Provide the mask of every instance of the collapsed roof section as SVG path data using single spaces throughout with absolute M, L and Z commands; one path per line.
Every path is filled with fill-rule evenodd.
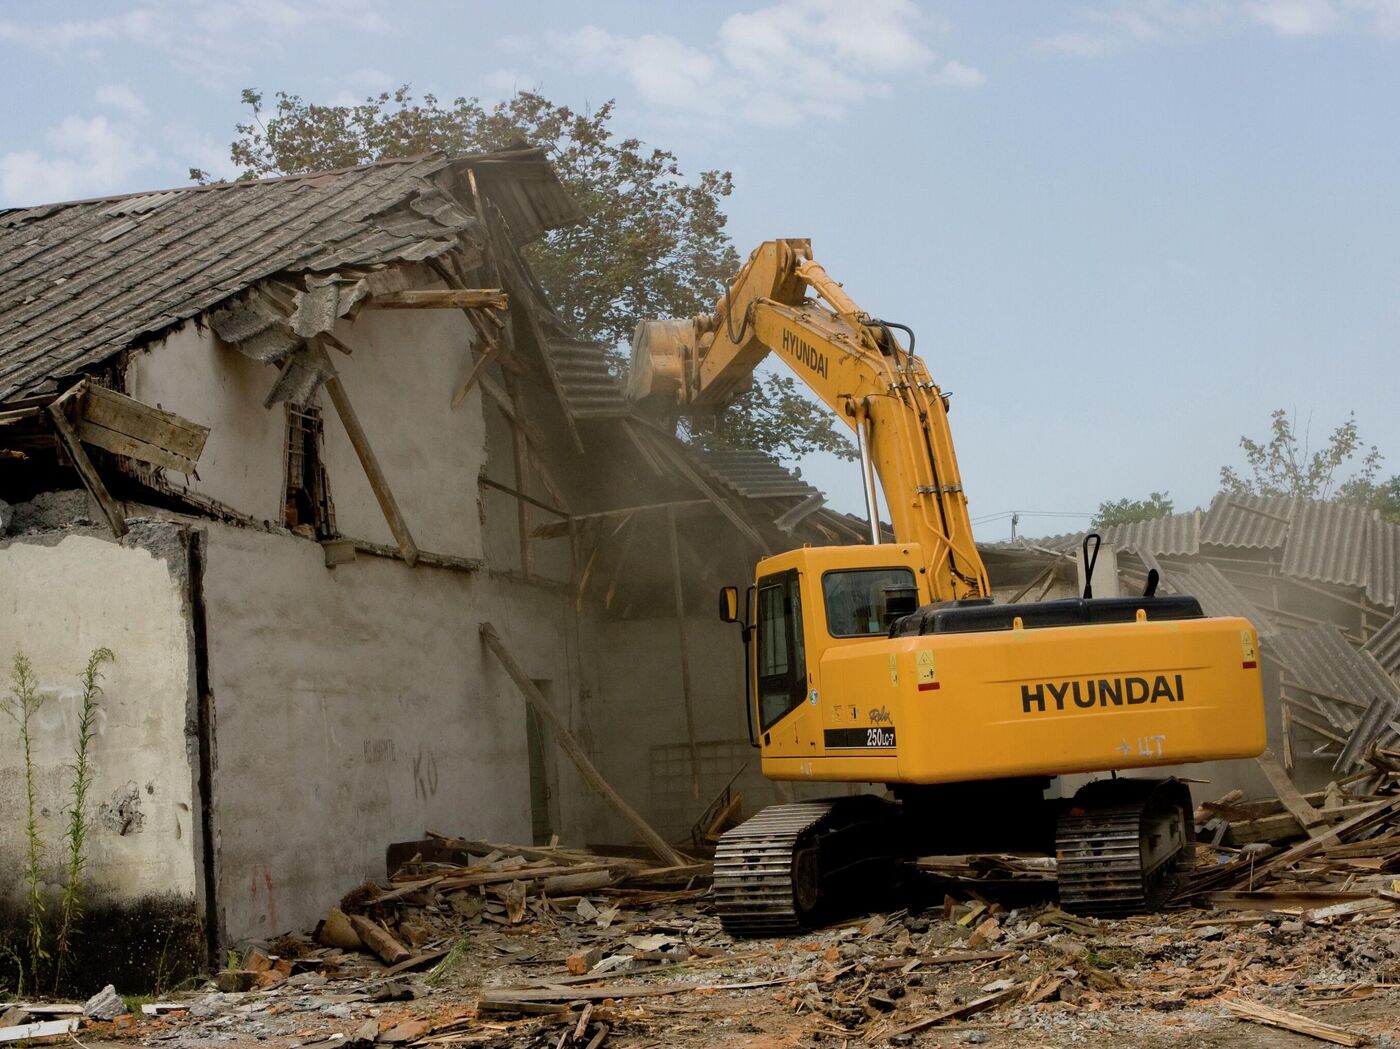
M 0 212 L 0 400 L 45 391 L 126 349 L 141 345 L 264 280 L 280 274 L 313 273 L 431 260 L 455 253 L 479 252 L 486 236 L 470 207 L 470 179 L 503 217 L 516 246 L 582 217 L 539 149 L 453 159 L 429 156 L 383 161 L 352 169 L 268 180 L 232 182 Z

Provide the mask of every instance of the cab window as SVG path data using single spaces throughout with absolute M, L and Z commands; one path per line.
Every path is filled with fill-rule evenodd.
M 834 637 L 863 637 L 888 634 L 891 618 L 913 611 L 908 605 L 912 590 L 913 600 L 917 605 L 917 589 L 913 571 L 907 568 L 879 568 L 832 571 L 823 575 L 823 593 L 829 633 Z
M 765 730 L 803 702 L 806 690 L 806 670 L 798 576 L 795 570 L 761 579 L 757 591 L 756 691 L 761 728 Z

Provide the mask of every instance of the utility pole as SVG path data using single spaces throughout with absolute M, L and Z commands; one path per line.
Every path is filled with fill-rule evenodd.
M 1013 510 L 1011 517 L 1011 539 L 1014 540 L 1017 538 L 1016 530 L 1019 522 L 1019 513 Z

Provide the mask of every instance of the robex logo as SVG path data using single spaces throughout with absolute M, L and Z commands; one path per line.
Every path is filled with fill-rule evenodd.
M 1062 711 L 1069 705 L 1080 708 L 1101 707 L 1184 701 L 1184 686 L 1181 674 L 1169 678 L 1163 674 L 1152 678 L 1136 677 L 1047 682 L 1021 686 L 1022 713 L 1045 712 L 1051 708 Z
M 783 352 L 790 354 L 798 361 L 817 373 L 823 378 L 828 378 L 828 360 L 827 356 L 792 332 L 783 329 L 781 343 Z

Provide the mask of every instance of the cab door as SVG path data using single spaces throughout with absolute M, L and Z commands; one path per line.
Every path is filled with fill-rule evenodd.
M 796 753 L 797 734 L 794 713 L 802 708 L 807 695 L 807 668 L 799 572 L 792 569 L 759 578 L 756 589 L 754 664 L 755 715 L 764 751 L 774 748 L 784 753 Z

